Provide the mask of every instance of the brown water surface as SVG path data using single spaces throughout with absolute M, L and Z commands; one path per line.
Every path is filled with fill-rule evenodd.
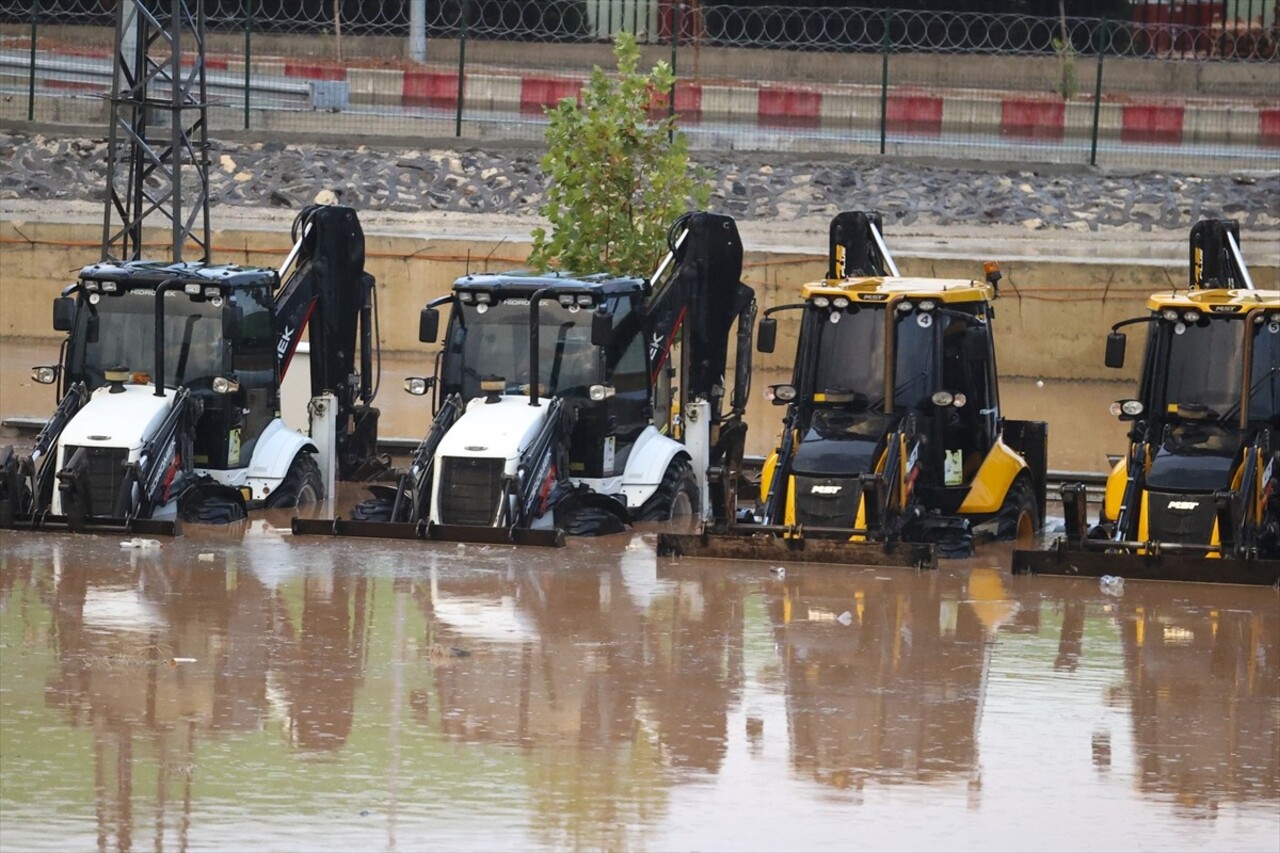
M 269 514 L 233 531 L 188 526 L 186 536 L 137 549 L 122 537 L 0 532 L 0 846 L 7 850 L 378 850 L 537 849 L 1280 850 L 1280 607 L 1277 590 L 1135 582 L 1106 595 L 1095 580 L 1009 577 L 1001 550 L 933 572 L 682 560 L 656 558 L 652 529 L 545 550 L 291 536 L 286 515 Z

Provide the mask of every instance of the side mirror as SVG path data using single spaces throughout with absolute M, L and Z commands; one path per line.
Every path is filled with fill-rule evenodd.
M 757 351 L 764 353 L 771 353 L 775 351 L 777 332 L 777 322 L 775 318 L 767 317 L 760 320 L 758 325 L 757 342 Z
M 613 316 L 602 309 L 593 314 L 591 328 L 591 344 L 596 347 L 607 347 L 611 341 L 613 330 Z
M 58 331 L 71 331 L 74 325 L 75 311 L 75 300 L 71 297 L 56 297 L 53 303 L 53 330 Z
M 433 307 L 424 307 L 420 313 L 419 330 L 419 341 L 425 343 L 432 343 L 436 342 L 438 336 L 439 316 L 439 310 Z
M 1125 333 L 1113 331 L 1107 335 L 1105 354 L 1105 365 L 1109 368 L 1120 368 L 1124 366 L 1126 339 Z

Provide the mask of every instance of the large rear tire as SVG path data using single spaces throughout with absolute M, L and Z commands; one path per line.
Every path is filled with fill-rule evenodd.
M 184 522 L 197 524 L 226 525 L 240 521 L 247 518 L 243 501 L 237 501 L 226 495 L 210 494 L 193 496 L 182 509 L 182 518 Z
M 359 502 L 351 511 L 351 519 L 362 521 L 387 522 L 391 521 L 394 507 L 394 496 L 383 495 L 379 494 Z
M 696 479 L 689 461 L 683 457 L 679 457 L 670 463 L 659 486 L 655 492 L 640 508 L 636 516 L 638 521 L 668 521 L 689 519 L 697 516 L 700 511 L 699 493 Z
M 1039 517 L 1036 499 L 1030 481 L 1020 476 L 1012 484 L 996 517 L 997 524 L 996 539 L 1003 541 L 1013 541 L 1019 546 L 1029 546 L 1039 527 Z
M 292 508 L 303 507 L 320 502 L 325 498 L 323 483 L 319 467 L 311 453 L 303 451 L 295 457 L 288 471 L 278 487 L 267 498 L 264 505 L 268 508 Z

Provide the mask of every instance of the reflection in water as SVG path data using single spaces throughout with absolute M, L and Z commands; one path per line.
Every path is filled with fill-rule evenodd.
M 680 771 L 719 772 L 726 750 L 727 714 L 742 680 L 742 591 L 713 569 L 700 579 L 658 582 L 652 545 L 636 538 L 614 563 L 591 571 L 527 570 L 511 562 L 496 583 L 493 577 L 440 578 L 436 571 L 415 592 L 428 624 L 427 653 L 435 657 L 436 723 L 445 735 L 459 742 L 516 746 L 528 757 L 526 775 L 537 834 L 545 845 L 616 849 L 638 846 L 636 832 L 665 811 L 666 790 Z M 430 700 L 421 697 L 414 703 L 420 720 L 428 721 Z
M 93 784 L 98 848 L 130 849 L 143 812 L 151 812 L 155 849 L 188 847 L 194 779 L 201 765 L 197 743 L 210 733 L 259 731 L 267 724 L 273 702 L 280 706 L 289 742 L 303 749 L 338 750 L 351 732 L 355 694 L 361 682 L 368 620 L 364 603 L 368 579 L 309 575 L 303 582 L 300 602 L 289 601 L 281 590 L 268 589 L 251 571 L 239 571 L 220 554 L 205 553 L 195 567 L 174 548 L 132 550 L 115 566 L 64 554 L 52 539 L 50 574 L 36 573 L 36 565 L 6 559 L 0 577 L 6 601 L 21 573 L 40 590 L 53 618 L 49 638 L 57 662 L 44 687 L 45 706 L 60 712 L 71 727 L 90 730 L 93 744 Z M 138 766 L 154 769 L 149 779 L 135 779 Z M 143 807 L 143 791 L 153 791 L 154 803 Z
M 273 596 L 273 643 L 272 684 L 279 686 L 287 706 L 288 734 L 295 745 L 308 749 L 335 750 L 341 748 L 351 733 L 356 692 L 363 683 L 366 635 L 368 631 L 368 579 L 324 572 L 308 574 L 302 581 L 301 615 L 294 624 L 282 595 Z
M 1138 781 L 1143 792 L 1171 796 L 1179 806 L 1200 817 L 1215 817 L 1222 803 L 1280 798 L 1280 613 L 1274 606 L 1274 595 L 1268 591 L 1273 607 L 1257 609 L 1257 596 L 1225 596 L 1218 606 L 1193 609 L 1171 606 L 1166 591 L 1148 587 L 1126 592 L 1120 617 L 1126 681 L 1137 747 Z
M 1133 775 L 1137 790 L 1159 802 L 1173 802 L 1180 817 L 1215 818 L 1224 804 L 1272 803 L 1280 808 L 1280 614 L 1276 590 L 1147 582 L 1132 583 L 1117 597 L 1100 594 L 1094 580 L 1055 583 L 1054 605 L 1062 615 L 1053 670 L 1072 674 L 1089 660 L 1089 652 L 1118 630 L 1123 670 L 1107 693 L 1107 704 L 1128 708 L 1133 738 Z M 1111 733 L 1098 730 L 1090 740 L 1092 765 L 1103 775 L 1117 769 Z M 1280 842 L 1280 810 L 1273 813 L 1275 839 Z
M 1037 809 L 1049 827 L 1065 768 L 1085 763 L 1072 795 L 1113 810 L 1141 847 L 1175 849 L 1187 845 L 1186 818 L 1230 813 L 1232 820 L 1194 821 L 1205 848 L 1275 847 L 1280 788 L 1280 620 L 1275 591 L 1134 582 L 1119 596 L 1104 596 L 1095 582 L 1011 577 L 982 560 L 949 563 L 936 573 L 796 565 L 774 574 L 764 565 L 655 558 L 651 531 L 554 551 L 292 538 L 262 523 L 238 538 L 198 531 L 151 550 L 121 550 L 115 538 L 5 533 L 0 541 L 0 756 L 3 760 L 0 830 L 6 848 L 174 849 L 259 847 L 264 836 L 295 849 L 462 847 L 596 849 L 747 846 L 808 848 L 846 837 L 851 819 L 868 828 L 867 845 L 990 849 L 989 821 L 1021 823 L 1018 849 L 1090 841 L 1025 819 Z M 1030 744 L 1022 727 L 1050 720 L 1055 735 Z
M 781 652 L 795 769 L 831 786 L 861 790 L 869 779 L 884 783 L 964 780 L 975 794 L 982 786 L 976 741 L 994 632 L 1019 609 L 1005 594 L 999 573 L 991 568 L 972 568 L 967 580 L 959 575 L 899 573 L 876 574 L 839 570 L 790 575 L 767 595 L 769 613 Z

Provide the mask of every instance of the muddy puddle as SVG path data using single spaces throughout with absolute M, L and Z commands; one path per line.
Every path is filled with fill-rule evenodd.
M 1104 592 L 1096 580 L 1010 577 L 1006 551 L 943 564 L 938 572 L 658 559 L 652 528 L 548 550 L 291 536 L 286 515 L 272 513 L 234 532 L 188 525 L 186 536 L 153 544 L 108 536 L 0 532 L 0 843 L 6 850 L 673 850 L 971 849 L 976 850 L 1274 850 L 1280 847 L 1280 603 L 1275 589 L 1135 582 Z

